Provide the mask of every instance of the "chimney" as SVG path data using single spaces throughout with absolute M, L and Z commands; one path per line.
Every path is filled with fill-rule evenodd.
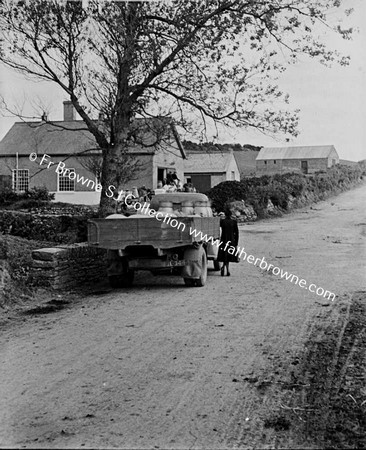
M 75 119 L 75 110 L 71 101 L 65 101 L 63 102 L 64 108 L 64 121 L 74 121 Z

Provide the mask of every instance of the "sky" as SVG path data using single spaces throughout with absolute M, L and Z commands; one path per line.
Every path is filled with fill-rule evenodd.
M 274 139 L 257 132 L 244 130 L 228 132 L 223 141 L 236 142 L 262 146 L 334 145 L 341 158 L 356 161 L 366 158 L 366 0 L 346 0 L 346 6 L 354 9 L 353 14 L 344 20 L 344 25 L 352 26 L 358 30 L 351 41 L 345 41 L 334 33 L 327 33 L 326 40 L 330 47 L 338 50 L 351 57 L 350 66 L 343 66 L 335 65 L 329 69 L 313 60 L 302 57 L 298 64 L 289 67 L 281 76 L 278 82 L 282 89 L 290 94 L 290 106 L 294 109 L 300 108 L 300 117 L 299 136 L 287 142 L 284 136 Z
M 345 0 L 345 6 L 355 9 L 350 17 L 344 19 L 344 26 L 352 26 L 358 30 L 351 41 L 345 41 L 335 34 L 330 32 L 326 33 L 325 38 L 330 47 L 335 48 L 351 56 L 351 63 L 347 67 L 335 65 L 329 69 L 314 61 L 302 56 L 297 64 L 289 67 L 281 76 L 278 81 L 282 90 L 290 94 L 290 108 L 300 110 L 299 136 L 286 141 L 286 137 L 282 136 L 274 138 L 253 130 L 226 130 L 220 133 L 218 142 L 249 144 L 263 146 L 315 145 L 334 145 L 341 159 L 357 161 L 366 158 L 366 0 Z M 4 96 L 9 105 L 16 104 L 21 106 L 26 114 L 32 115 L 32 104 L 42 103 L 48 111 L 50 120 L 62 120 L 62 102 L 67 99 L 62 90 L 51 83 L 32 81 L 13 71 L 0 67 L 0 94 Z M 2 111 L 4 116 L 0 116 L 0 140 L 5 135 L 15 121 L 20 120 Z

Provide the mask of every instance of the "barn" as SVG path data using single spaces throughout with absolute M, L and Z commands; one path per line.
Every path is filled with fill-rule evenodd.
M 187 154 L 187 159 L 184 160 L 184 172 L 185 182 L 192 183 L 199 193 L 200 192 L 205 193 L 213 187 L 224 181 L 240 181 L 240 176 L 237 164 L 232 150 L 210 151 L 192 151 L 186 150 Z
M 260 151 L 256 159 L 256 175 L 259 176 L 267 174 L 270 175 L 278 173 L 297 172 L 306 174 L 310 174 L 319 171 L 324 171 L 333 166 L 339 164 L 339 155 L 333 145 L 325 145 L 321 146 L 305 146 L 283 147 L 263 147 Z

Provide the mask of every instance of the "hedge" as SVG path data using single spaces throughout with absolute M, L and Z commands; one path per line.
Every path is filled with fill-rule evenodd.
M 77 216 L 63 215 L 59 216 L 51 215 L 43 215 L 20 212 L 16 211 L 0 210 L 0 233 L 8 234 L 32 240 L 40 240 L 63 244 L 82 242 L 87 241 L 87 219 L 92 216 Z
M 50 194 L 46 187 L 35 187 L 25 192 L 17 193 L 10 189 L 5 189 L 0 192 L 0 206 L 5 207 L 18 203 L 22 204 L 27 207 L 33 207 L 48 203 L 55 198 L 55 194 Z
M 226 205 L 235 201 L 244 201 L 246 205 L 252 205 L 258 217 L 263 217 L 269 201 L 270 200 L 275 207 L 285 211 L 289 208 L 289 204 L 294 200 L 302 198 L 308 194 L 313 194 L 317 200 L 323 199 L 326 195 L 344 190 L 362 178 L 362 169 L 359 167 L 337 166 L 323 172 L 318 172 L 313 175 L 306 175 L 295 173 L 278 174 L 271 176 L 266 175 L 259 177 L 246 178 L 241 181 L 226 181 L 219 184 L 210 190 L 207 194 L 211 200 L 213 208 L 217 212 L 224 211 Z

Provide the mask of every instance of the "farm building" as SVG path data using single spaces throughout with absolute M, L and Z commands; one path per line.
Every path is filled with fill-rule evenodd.
M 261 149 L 256 159 L 256 175 L 259 176 L 267 174 L 269 175 L 278 173 L 295 172 L 301 172 L 305 174 L 309 174 L 319 171 L 325 171 L 329 168 L 339 163 L 339 157 L 334 145 L 327 145 L 325 146 L 309 146 L 287 147 L 265 147 Z
M 204 193 L 216 185 L 224 181 L 234 180 L 238 181 L 240 180 L 240 176 L 237 164 L 232 150 L 208 151 L 196 151 L 198 150 L 191 151 L 187 150 L 187 158 L 184 162 L 184 172 L 185 182 L 190 182 L 194 185 L 198 192 Z
M 258 154 L 261 147 L 257 147 L 250 145 L 245 145 L 240 149 L 234 149 L 234 156 L 237 163 L 240 175 L 240 179 L 247 177 L 251 177 L 255 176 L 256 172 L 256 158 Z
M 101 165 L 101 151 L 98 147 L 93 135 L 87 129 L 83 121 L 75 119 L 75 111 L 70 101 L 64 101 L 64 117 L 62 121 L 48 121 L 45 116 L 41 122 L 16 122 L 0 142 L 0 188 L 7 184 L 16 191 L 25 191 L 33 187 L 46 187 L 51 193 L 55 193 L 55 200 L 68 203 L 81 204 L 99 204 L 100 192 L 97 187 L 97 170 Z M 183 179 L 183 161 L 186 156 L 184 150 L 174 126 L 171 122 L 158 119 L 136 119 L 134 123 L 138 137 L 135 143 L 129 148 L 129 152 L 133 153 L 140 162 L 140 169 L 128 186 L 118 186 L 123 188 L 144 185 L 149 188 L 155 189 L 159 180 L 165 178 L 167 173 L 176 173 L 179 179 Z M 58 174 L 55 169 L 62 162 L 67 170 L 76 174 L 76 179 L 72 180 L 67 174 Z M 30 161 L 30 154 L 38 154 L 36 161 Z M 40 162 L 44 154 L 49 155 L 41 166 Z M 158 139 L 163 134 L 163 139 Z

